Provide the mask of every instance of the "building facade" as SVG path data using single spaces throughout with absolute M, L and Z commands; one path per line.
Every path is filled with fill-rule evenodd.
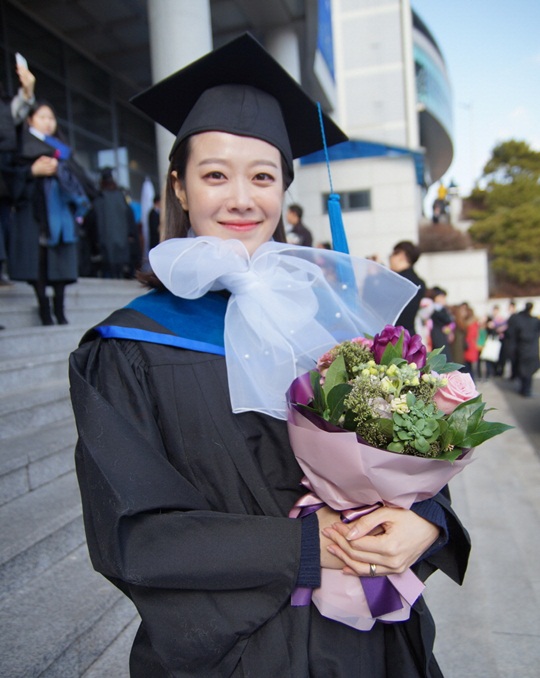
M 333 189 L 341 193 L 344 217 L 352 252 L 362 256 L 377 255 L 384 261 L 396 240 L 416 239 L 424 189 L 445 173 L 452 159 L 451 124 L 451 92 L 442 55 L 427 27 L 412 11 L 409 0 L 196 0 L 92 0 L 0 0 L 0 78 L 7 93 L 15 91 L 14 53 L 23 53 L 37 78 L 36 95 L 49 101 L 56 110 L 60 125 L 83 167 L 97 179 L 99 167 L 111 165 L 117 168 L 117 180 L 137 198 L 145 177 L 150 177 L 157 191 L 162 187 L 172 136 L 160 130 L 128 104 L 130 96 L 246 30 L 252 32 L 338 123 L 348 134 L 352 142 L 330 150 Z M 286 199 L 303 204 L 306 220 L 318 241 L 330 240 L 324 198 L 330 191 L 327 168 L 322 154 L 297 163 L 297 177 Z

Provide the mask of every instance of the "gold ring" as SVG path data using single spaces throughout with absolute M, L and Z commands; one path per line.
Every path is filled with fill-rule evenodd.
M 370 577 L 375 577 L 376 575 L 376 565 L 374 564 L 370 564 Z

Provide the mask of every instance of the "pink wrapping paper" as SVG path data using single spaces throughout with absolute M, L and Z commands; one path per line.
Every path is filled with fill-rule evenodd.
M 358 441 L 356 433 L 345 431 L 326 431 L 319 428 L 305 417 L 300 411 L 291 406 L 289 410 L 288 428 L 291 445 L 298 462 L 305 474 L 314 493 L 336 511 L 381 502 L 386 505 L 408 509 L 413 503 L 433 497 L 458 473 L 472 461 L 473 450 L 468 451 L 463 457 L 453 462 L 394 453 L 378 449 Z
M 382 503 L 388 506 L 408 509 L 413 503 L 433 497 L 458 473 L 472 461 L 473 449 L 454 462 L 399 454 L 378 449 L 359 441 L 356 434 L 336 428 L 319 418 L 304 414 L 300 408 L 290 403 L 288 410 L 288 429 L 292 449 L 305 475 L 305 485 L 321 500 L 336 511 Z M 312 600 L 322 615 L 363 631 L 370 630 L 377 619 L 388 623 L 409 619 L 411 607 L 425 587 L 411 570 L 387 577 L 400 594 L 403 609 L 375 618 L 371 616 L 360 578 L 344 574 L 339 570 L 330 570 L 323 568 L 320 588 L 313 591 Z M 308 376 L 304 375 L 294 381 L 289 393 L 290 402 L 308 403 L 311 393 Z M 290 514 L 292 518 L 298 512 L 294 508 Z

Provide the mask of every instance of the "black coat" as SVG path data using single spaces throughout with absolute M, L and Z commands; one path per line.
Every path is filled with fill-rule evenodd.
M 410 678 L 442 676 L 432 655 L 434 624 L 422 598 L 416 603 L 409 622 L 377 625 L 367 634 L 320 616 L 315 607 L 292 607 L 289 601 L 299 570 L 301 523 L 286 516 L 301 493 L 301 473 L 288 443 L 286 423 L 255 412 L 231 414 L 225 360 L 220 356 L 128 340 L 103 340 L 90 333 L 70 358 L 71 395 L 79 434 L 76 459 L 88 545 L 94 567 L 120 588 L 135 603 L 143 620 L 134 643 L 130 662 L 132 678 L 178 677 L 337 678 Z M 442 493 L 435 498 L 446 510 L 451 541 L 440 551 L 415 567 L 423 580 L 438 567 L 460 583 L 465 570 L 469 547 L 468 538 Z M 161 326 L 130 308 L 115 313 L 104 323 L 168 333 Z
M 33 162 L 42 155 L 54 156 L 54 149 L 29 133 L 25 127 L 22 131 L 22 136 L 18 153 L 14 155 L 11 165 L 5 169 L 5 175 L 14 209 L 10 232 L 9 273 L 11 279 L 35 282 L 41 278 L 40 267 L 40 257 L 43 253 L 39 243 L 47 240 L 49 230 L 43 178 L 32 176 L 31 169 Z M 78 276 L 78 246 L 76 242 L 60 242 L 56 245 L 46 247 L 46 261 L 45 282 L 74 282 Z M 70 172 L 77 176 L 85 174 L 71 158 L 68 164 Z
M 415 296 L 409 301 L 396 321 L 394 325 L 405 327 L 411 335 L 416 334 L 415 321 L 421 301 L 425 294 L 426 286 L 424 280 L 419 277 L 412 267 L 399 272 L 400 275 L 418 286 L 418 290 Z
M 452 353 L 451 338 L 449 333 L 445 332 L 445 327 L 449 325 L 454 321 L 454 317 L 446 307 L 437 305 L 431 315 L 432 326 L 431 333 L 432 349 L 444 347 L 443 351 L 449 361 L 453 359 Z
M 505 336 L 505 344 L 507 344 L 508 356 L 511 359 L 516 361 L 518 376 L 527 378 L 532 376 L 540 367 L 539 348 L 540 326 L 540 319 L 532 316 L 524 310 L 511 316 L 508 323 L 508 327 Z

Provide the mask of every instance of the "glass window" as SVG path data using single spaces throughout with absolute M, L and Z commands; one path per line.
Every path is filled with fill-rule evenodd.
M 75 158 L 79 163 L 94 180 L 97 183 L 99 179 L 99 165 L 98 158 L 100 153 L 111 148 L 111 144 L 105 140 L 98 140 L 78 131 L 73 134 L 74 142 L 74 152 Z
M 112 140 L 113 136 L 111 108 L 97 103 L 78 93 L 71 91 L 70 93 L 72 108 L 72 120 L 74 125 L 97 136 Z
M 66 74 L 68 85 L 76 88 L 83 92 L 93 95 L 108 104 L 110 103 L 110 79 L 107 73 L 71 48 L 66 45 Z
M 67 120 L 67 93 L 64 84 L 46 74 L 38 68 L 30 67 L 36 78 L 35 90 L 36 100 L 42 99 L 50 102 L 56 113 L 57 117 L 63 121 Z
M 341 207 L 343 212 L 352 211 L 367 210 L 371 209 L 371 190 L 358 190 L 360 191 L 340 192 L 340 198 Z M 323 204 L 323 212 L 328 214 L 328 200 L 329 194 L 327 193 L 322 196 Z
M 117 104 L 118 124 L 119 129 L 124 140 L 133 140 L 136 142 L 142 142 L 154 146 L 155 140 L 154 123 L 145 119 L 133 109 L 131 109 L 121 104 Z
M 19 11 L 9 3 L 4 3 L 4 8 L 6 23 L 9 28 L 7 35 L 9 47 L 13 52 L 20 52 L 28 61 L 30 69 L 33 73 L 39 67 L 63 77 L 63 53 L 61 41 L 44 28 Z

